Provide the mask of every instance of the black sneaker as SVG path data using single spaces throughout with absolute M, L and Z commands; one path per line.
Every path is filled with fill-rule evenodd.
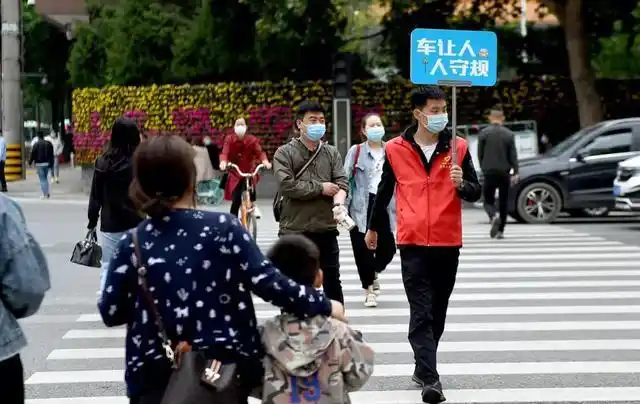
M 424 403 L 433 404 L 438 404 L 447 401 L 442 391 L 442 386 L 440 380 L 432 384 L 422 386 L 422 399 Z
M 501 221 L 499 217 L 494 217 L 491 222 L 490 236 L 491 238 L 495 238 L 498 234 L 500 231 Z
M 414 373 L 411 378 L 412 382 L 419 386 L 419 387 L 423 387 L 425 384 L 425 382 L 423 381 Z

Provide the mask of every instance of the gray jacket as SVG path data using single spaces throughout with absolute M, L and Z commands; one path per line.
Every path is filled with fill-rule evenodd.
M 369 184 L 374 168 L 375 161 L 367 141 L 359 145 L 355 145 L 350 148 L 345 159 L 344 168 L 346 174 L 350 182 L 353 181 L 352 176 L 354 173 L 354 163 L 355 165 L 355 187 L 350 190 L 346 203 L 349 210 L 349 214 L 356 224 L 360 232 L 364 233 L 368 230 L 367 221 L 369 198 Z M 387 211 L 389 216 L 391 231 L 395 233 L 396 221 L 396 205 L 394 196 L 389 204 Z M 361 147 L 357 163 L 355 162 L 357 147 Z
M 39 245 L 28 231 L 23 213 L 19 205 L 4 195 L 0 195 L 0 360 L 6 359 L 20 352 L 26 345 L 26 339 L 19 325 L 17 320 L 33 315 L 39 308 L 42 302 L 46 291 L 50 289 L 50 277 L 46 259 Z

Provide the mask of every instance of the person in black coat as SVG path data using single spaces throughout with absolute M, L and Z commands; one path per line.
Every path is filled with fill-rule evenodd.
M 132 161 L 134 152 L 141 141 L 140 133 L 135 121 L 122 117 L 116 120 L 112 128 L 110 140 L 104 153 L 96 159 L 88 209 L 88 230 L 95 230 L 100 218 L 100 243 L 102 250 L 100 292 L 103 290 L 106 272 L 115 247 L 124 234 L 129 230 L 136 227 L 143 219 L 130 199 L 128 193 L 129 187 L 133 179 Z
M 29 163 L 31 165 L 35 165 L 39 180 L 42 194 L 41 199 L 50 198 L 50 191 L 48 177 L 49 171 L 53 169 L 55 157 L 52 143 L 44 139 L 44 134 L 41 132 L 37 132 L 37 140 L 34 144 L 31 151 Z

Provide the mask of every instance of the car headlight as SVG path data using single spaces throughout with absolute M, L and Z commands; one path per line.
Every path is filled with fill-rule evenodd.
M 617 179 L 624 181 L 626 181 L 632 177 L 640 175 L 640 168 L 618 168 L 617 171 L 617 176 L 616 174 Z

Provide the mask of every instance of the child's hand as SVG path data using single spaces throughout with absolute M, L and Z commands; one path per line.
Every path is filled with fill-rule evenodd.
M 343 322 L 347 322 L 345 315 L 344 305 L 337 301 L 333 300 L 331 300 L 331 317 Z

